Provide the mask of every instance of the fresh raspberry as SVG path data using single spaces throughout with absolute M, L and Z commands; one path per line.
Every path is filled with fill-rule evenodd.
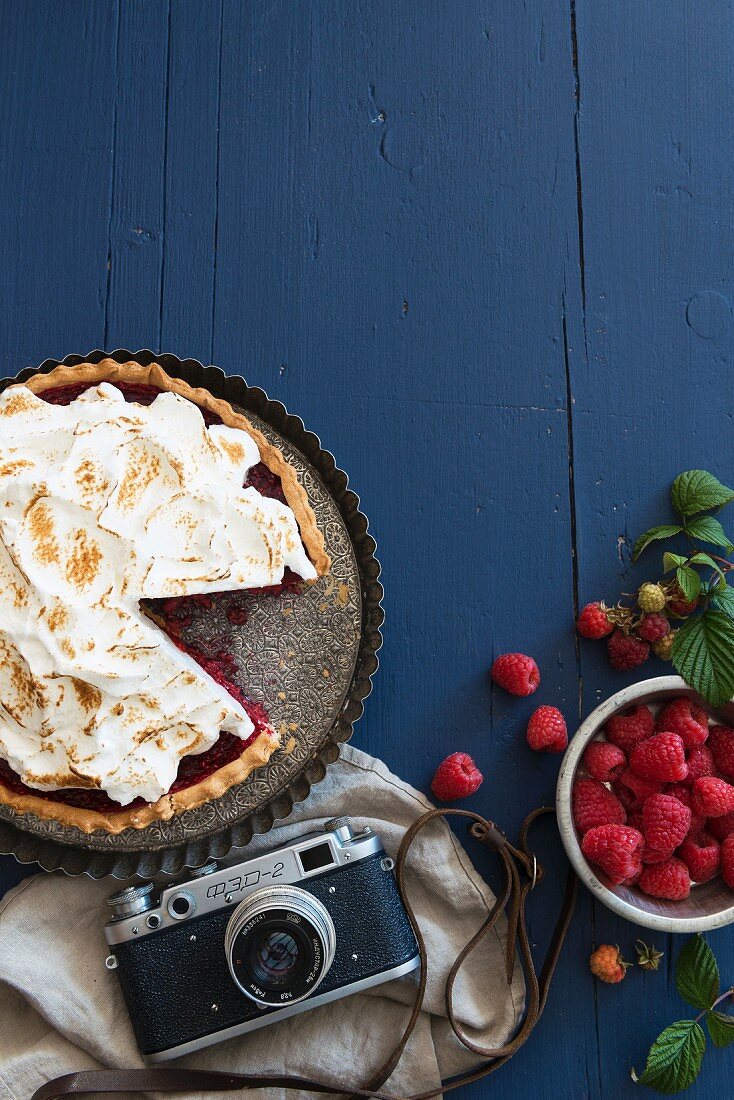
M 670 858 L 672 854 L 670 851 L 661 851 L 652 847 L 646 843 L 643 848 L 641 854 L 642 864 L 647 865 L 658 864 L 664 862 Z
M 637 632 L 642 639 L 651 643 L 655 643 L 659 641 L 667 635 L 669 631 L 669 622 L 665 615 L 657 613 L 653 613 L 644 616 L 641 620 L 637 628 Z
M 670 794 L 654 794 L 646 800 L 643 810 L 643 832 L 646 844 L 658 852 L 672 854 L 684 840 L 689 832 L 691 821 L 691 809 Z
M 602 869 L 613 884 L 620 884 L 629 880 L 639 870 L 640 854 L 644 844 L 643 835 L 637 830 L 624 825 L 609 824 L 595 827 L 587 831 L 583 838 L 581 846 L 584 856 Z
M 617 628 L 609 638 L 607 644 L 608 660 L 612 668 L 618 671 L 631 670 L 642 664 L 649 656 L 650 647 L 648 643 L 637 639 Z
M 655 719 L 650 710 L 644 705 L 640 705 L 625 713 L 612 716 L 608 721 L 605 728 L 606 734 L 609 740 L 621 748 L 627 756 L 636 745 L 652 736 L 655 731 Z
M 686 617 L 696 610 L 698 603 L 698 599 L 690 601 L 686 601 L 682 592 L 679 588 L 673 596 L 668 602 L 668 610 L 678 617 Z
M 600 602 L 594 602 L 586 605 L 582 610 L 577 621 L 577 631 L 585 638 L 598 640 L 610 634 L 613 629 L 613 625 L 609 620 L 605 609 Z
M 734 730 L 722 725 L 716 725 L 710 728 L 709 739 L 709 746 L 716 769 L 727 777 L 734 778 Z M 714 770 L 713 766 L 708 774 L 712 774 Z
M 722 875 L 727 885 L 734 890 L 734 836 L 730 835 L 722 841 L 720 850 Z
M 622 749 L 608 741 L 592 741 L 587 747 L 583 755 L 583 765 L 590 776 L 602 782 L 612 782 L 618 778 L 626 766 L 626 758 Z
M 689 699 L 685 697 L 679 697 L 662 708 L 656 719 L 656 729 L 660 732 L 672 732 L 679 735 L 687 749 L 704 743 L 709 736 L 707 716 L 700 708 L 693 707 Z
M 646 613 L 654 613 L 662 611 L 666 604 L 666 594 L 660 585 L 654 583 L 646 582 L 640 586 L 637 596 L 637 603 L 641 610 Z
M 623 825 L 626 820 L 626 812 L 621 803 L 611 791 L 597 780 L 581 778 L 574 783 L 572 795 L 572 808 L 574 821 L 579 832 L 582 836 L 591 828 L 608 824 Z
M 652 643 L 652 652 L 660 659 L 666 661 L 671 660 L 673 645 L 677 631 L 670 629 L 666 635 L 656 642 Z
M 721 842 L 734 833 L 734 812 L 732 812 L 721 816 L 709 819 L 706 824 L 706 830 Z
M 634 748 L 629 757 L 630 766 L 634 773 L 642 778 L 655 779 L 665 782 L 679 782 L 686 778 L 688 772 L 683 741 L 677 733 L 663 732 L 655 735 Z
M 650 896 L 673 900 L 680 900 L 689 896 L 690 892 L 690 876 L 686 864 L 679 859 L 672 857 L 664 862 L 654 865 L 647 865 L 643 870 L 638 883 L 641 890 Z
M 685 806 L 691 809 L 692 795 L 690 787 L 686 786 L 684 782 L 680 784 L 668 784 L 665 788 L 664 793 L 671 795 L 676 798 Z M 688 833 L 689 836 L 695 836 L 706 824 L 706 816 L 694 814 L 691 810 L 691 822 Z
M 523 697 L 528 696 L 535 692 L 540 682 L 540 674 L 536 662 L 528 656 L 518 653 L 510 653 L 499 656 L 494 662 L 491 669 L 491 679 L 510 694 Z
M 431 783 L 431 789 L 436 798 L 442 801 L 450 801 L 466 797 L 474 793 L 482 783 L 483 777 L 472 758 L 467 753 L 457 752 L 448 756 L 438 767 Z
M 679 848 L 678 855 L 688 868 L 691 879 L 697 883 L 703 883 L 709 881 L 718 872 L 720 864 L 720 844 L 711 834 L 705 831 L 701 831 L 694 837 L 690 836 L 686 838 Z
M 619 785 L 625 787 L 632 792 L 636 803 L 641 805 L 651 796 L 662 792 L 663 785 L 662 781 L 649 779 L 638 776 L 628 767 L 622 774 L 619 779 Z
M 638 830 L 638 831 L 643 832 L 643 815 L 641 806 L 638 806 L 627 813 L 627 825 Z
M 589 961 L 590 970 L 595 977 L 607 983 L 614 984 L 622 981 L 630 964 L 623 959 L 618 946 L 602 945 L 593 952 Z
M 625 785 L 619 779 L 611 783 L 611 789 L 626 811 L 629 819 L 630 813 L 640 811 L 641 813 L 642 803 L 637 799 L 632 790 Z
M 692 798 L 691 807 L 694 813 L 703 814 L 710 818 L 720 817 L 734 811 L 734 787 L 724 780 L 714 776 L 708 776 L 696 780 L 692 788 Z
M 553 706 L 543 705 L 536 709 L 529 720 L 526 736 L 530 748 L 536 751 L 553 752 L 561 752 L 567 747 L 568 743 L 567 729 L 565 719 L 559 710 Z
M 688 751 L 687 758 L 689 769 L 689 773 L 686 781 L 690 786 L 696 779 L 715 774 L 716 769 L 715 759 L 710 746 L 710 738 L 708 744 L 695 746 Z M 732 757 L 732 763 L 734 763 L 734 757 Z

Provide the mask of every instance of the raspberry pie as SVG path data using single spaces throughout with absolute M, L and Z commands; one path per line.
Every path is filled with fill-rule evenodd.
M 178 625 L 189 601 L 207 602 L 213 593 L 278 590 L 315 580 L 330 569 L 323 538 L 298 476 L 281 452 L 226 402 L 166 374 L 160 366 L 102 360 L 37 375 L 0 393 L 0 800 L 17 810 L 76 826 L 85 832 L 139 828 L 214 798 L 267 762 L 280 743 L 261 706 L 250 701 L 232 676 L 226 653 L 217 662 L 185 647 Z

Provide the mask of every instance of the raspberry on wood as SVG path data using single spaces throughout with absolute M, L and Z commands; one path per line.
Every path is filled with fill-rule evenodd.
M 483 777 L 473 760 L 467 753 L 457 752 L 448 756 L 438 767 L 431 783 L 431 789 L 436 798 L 442 801 L 451 801 L 466 797 L 474 793 L 482 783 Z
M 540 674 L 536 662 L 530 657 L 520 653 L 510 653 L 499 656 L 494 662 L 491 669 L 491 679 L 509 693 L 521 697 L 528 696 L 535 692 L 540 682 Z
M 534 712 L 529 721 L 526 734 L 528 744 L 534 751 L 553 752 L 559 752 L 564 751 L 568 744 L 567 729 L 565 719 L 559 710 L 553 706 L 543 705 Z
M 650 650 L 649 643 L 639 640 L 617 628 L 609 638 L 607 644 L 608 659 L 612 668 L 618 671 L 630 670 L 639 666 L 648 658 Z
M 623 959 L 618 946 L 601 945 L 590 956 L 589 964 L 591 972 L 595 977 L 609 984 L 615 984 L 622 981 L 630 964 Z
M 585 638 L 598 640 L 610 634 L 614 628 L 602 603 L 594 602 L 586 605 L 580 613 L 577 622 L 577 631 Z

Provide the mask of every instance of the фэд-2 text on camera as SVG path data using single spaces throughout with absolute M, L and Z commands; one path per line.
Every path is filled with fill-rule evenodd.
M 394 881 L 393 866 L 378 836 L 368 829 L 354 833 L 346 817 L 327 822 L 323 832 L 313 833 L 263 855 L 220 870 L 213 861 L 156 895 L 153 883 L 130 887 L 108 899 L 114 915 L 104 930 L 111 952 L 105 964 L 117 972 L 140 1051 L 148 1063 L 179 1056 L 406 974 L 419 966 L 418 947 Z

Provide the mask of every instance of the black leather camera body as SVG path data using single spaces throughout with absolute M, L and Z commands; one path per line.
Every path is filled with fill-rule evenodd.
M 127 888 L 108 899 L 114 914 L 104 931 L 111 952 L 105 964 L 117 972 L 141 1055 L 150 1063 L 182 1055 L 408 973 L 419 965 L 417 944 L 396 887 L 392 867 L 378 836 L 367 829 L 355 833 L 346 818 L 329 821 L 324 829 L 252 859 L 220 869 L 214 861 L 156 895 L 153 883 Z

